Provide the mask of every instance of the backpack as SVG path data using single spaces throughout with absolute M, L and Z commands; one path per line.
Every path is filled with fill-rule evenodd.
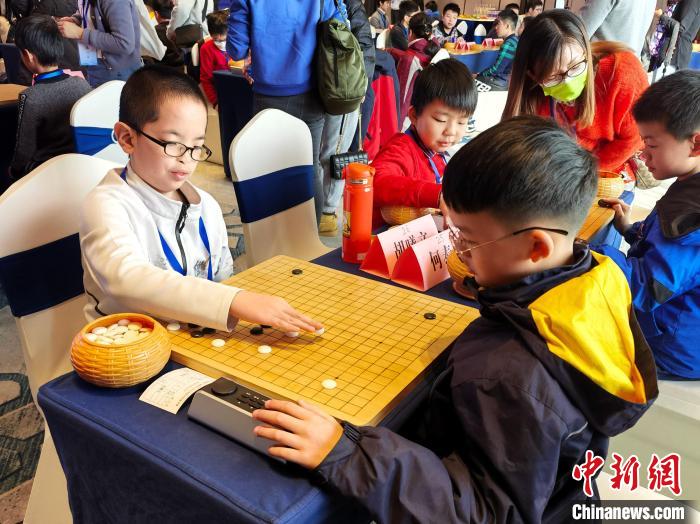
M 340 115 L 350 113 L 358 109 L 366 92 L 368 82 L 364 66 L 363 55 L 357 40 L 346 24 L 334 17 L 328 20 L 320 22 L 318 26 L 316 57 L 317 76 L 319 93 L 326 112 L 332 115 Z M 319 19 L 323 19 L 323 12 L 324 0 L 321 0 L 321 15 Z M 334 0 L 336 7 L 338 7 L 338 0 Z

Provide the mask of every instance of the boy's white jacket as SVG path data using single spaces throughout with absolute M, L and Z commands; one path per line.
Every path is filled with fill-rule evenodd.
M 144 182 L 129 166 L 126 183 L 120 176 L 121 169 L 110 171 L 87 197 L 83 205 L 80 229 L 84 285 L 88 298 L 85 314 L 89 321 L 104 315 L 121 312 L 141 312 L 162 319 L 182 321 L 228 331 L 234 327 L 229 321 L 229 308 L 239 289 L 217 283 L 230 277 L 233 272 L 233 263 L 228 244 L 228 236 L 220 207 L 211 195 L 186 182 L 181 189 L 190 203 L 185 224 L 180 237 L 187 261 L 186 277 L 171 268 L 164 253 L 159 237 L 160 232 L 177 259 L 183 264 L 174 229 L 184 204 L 167 198 Z M 204 222 L 211 250 L 213 282 L 207 280 L 209 256 L 199 233 L 200 215 Z

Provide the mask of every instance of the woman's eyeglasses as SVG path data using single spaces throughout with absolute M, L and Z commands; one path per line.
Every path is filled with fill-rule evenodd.
M 131 124 L 133 129 L 147 138 L 151 141 L 163 147 L 164 153 L 168 156 L 176 158 L 180 158 L 188 152 L 193 160 L 198 162 L 205 161 L 212 155 L 212 151 L 204 145 L 200 146 L 194 146 L 190 147 L 178 142 L 172 142 L 162 141 L 151 136 Z
M 560 84 L 566 80 L 566 78 L 573 78 L 579 76 L 584 73 L 587 69 L 587 60 L 584 60 L 576 64 L 563 73 L 558 74 L 550 77 L 541 83 L 542 86 L 547 87 L 553 87 Z

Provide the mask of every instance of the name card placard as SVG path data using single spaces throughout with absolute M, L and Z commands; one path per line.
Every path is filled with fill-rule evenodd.
M 402 254 L 396 263 L 390 280 L 420 291 L 425 291 L 442 282 L 450 277 L 447 268 L 447 259 L 453 248 L 449 238 L 449 231 L 446 230 L 411 246 Z
M 406 250 L 426 239 L 437 235 L 438 231 L 435 221 L 431 215 L 426 215 L 407 223 L 390 229 L 378 235 L 373 239 L 365 258 L 359 269 L 384 278 L 391 278 L 395 266 L 398 260 Z

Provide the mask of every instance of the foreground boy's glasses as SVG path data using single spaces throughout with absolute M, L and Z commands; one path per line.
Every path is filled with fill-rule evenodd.
M 587 60 L 585 59 L 570 68 L 564 73 L 558 74 L 551 77 L 542 82 L 541 85 L 545 87 L 553 87 L 560 84 L 565 81 L 567 77 L 572 78 L 577 77 L 584 73 L 587 69 Z
M 468 253 L 477 248 L 503 240 L 507 238 L 513 237 L 525 232 L 535 230 L 541 230 L 548 231 L 566 236 L 570 233 L 566 230 L 534 226 L 521 229 L 496 239 L 478 244 L 464 238 L 460 230 L 448 222 L 449 233 L 449 237 L 456 253 L 461 258 Z
M 166 155 L 176 158 L 180 158 L 189 151 L 191 159 L 198 162 L 205 161 L 212 155 L 212 151 L 204 145 L 200 146 L 194 146 L 190 147 L 178 142 L 170 142 L 162 141 L 151 136 L 134 126 L 130 126 L 136 131 L 155 143 L 162 147 Z

